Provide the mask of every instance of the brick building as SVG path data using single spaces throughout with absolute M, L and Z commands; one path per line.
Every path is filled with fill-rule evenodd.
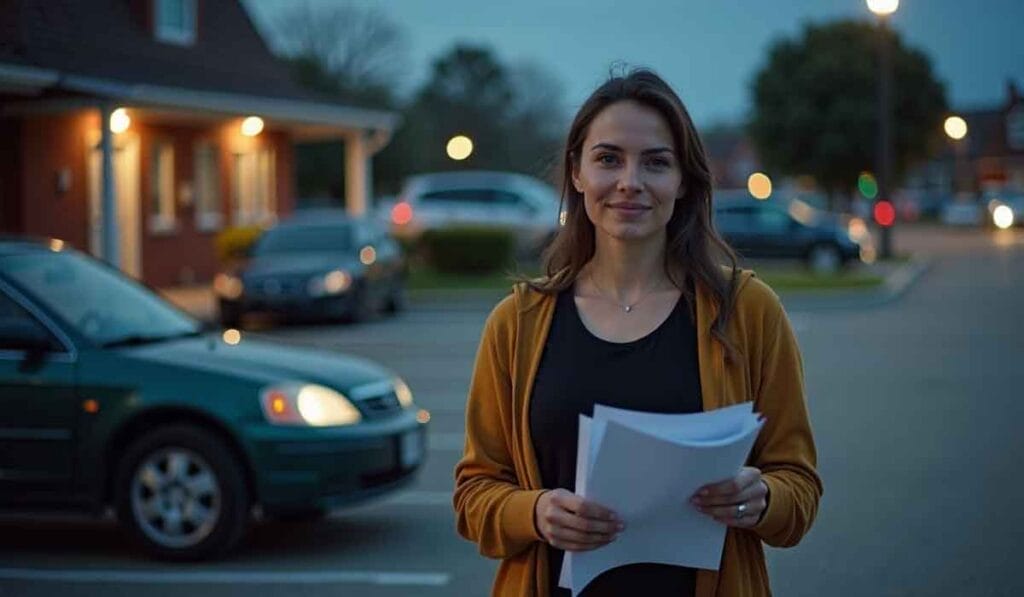
M 108 246 L 123 271 L 156 286 L 211 278 L 217 267 L 213 238 L 224 226 L 270 223 L 294 209 L 294 142 L 343 139 L 347 207 L 361 213 L 371 195 L 370 157 L 387 143 L 398 119 L 394 113 L 344 106 L 312 95 L 291 82 L 286 67 L 272 55 L 238 0 L 0 0 L 0 232 L 56 237 L 100 257 Z

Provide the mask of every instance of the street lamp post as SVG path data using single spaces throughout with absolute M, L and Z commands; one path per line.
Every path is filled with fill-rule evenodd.
M 878 134 L 877 171 L 878 199 L 892 202 L 892 110 L 892 62 L 888 24 L 888 19 L 898 8 L 899 0 L 867 0 L 868 7 L 878 18 L 879 85 L 878 92 L 878 111 L 879 127 Z M 892 223 L 888 226 L 883 225 L 881 229 L 881 257 L 886 258 L 892 257 Z
M 952 188 L 954 196 L 964 190 L 964 167 L 963 160 L 966 147 L 963 140 L 969 131 L 965 120 L 959 116 L 954 115 L 947 118 L 944 123 L 944 131 L 953 143 L 954 155 L 952 182 Z

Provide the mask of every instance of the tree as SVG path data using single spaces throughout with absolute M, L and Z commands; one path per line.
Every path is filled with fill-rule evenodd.
M 457 45 L 434 61 L 430 79 L 425 82 L 403 113 L 403 124 L 388 147 L 383 150 L 374 165 L 379 188 L 394 190 L 406 176 L 420 172 L 466 169 L 512 170 L 535 175 L 545 175 L 556 148 L 563 123 L 561 83 L 538 65 L 521 64 L 508 69 L 489 48 L 467 45 Z M 467 159 L 458 163 L 445 156 L 445 143 L 456 134 L 468 135 L 474 141 L 474 153 Z
M 861 172 L 874 170 L 876 163 L 878 121 L 877 94 L 879 63 L 877 48 L 879 31 L 868 22 L 840 21 L 827 24 L 806 26 L 801 39 L 777 41 L 770 50 L 768 62 L 756 76 L 752 84 L 754 111 L 748 128 L 761 160 L 769 171 L 784 175 L 812 175 L 829 195 L 830 207 L 834 207 L 834 197 L 852 188 Z M 893 174 L 895 183 L 916 162 L 925 157 L 941 134 L 941 121 L 947 109 L 944 87 L 934 76 L 929 58 L 922 52 L 904 45 L 896 33 L 887 30 L 892 51 L 893 81 Z
M 397 108 L 396 89 L 408 62 L 408 47 L 404 31 L 380 9 L 343 4 L 313 8 L 308 2 L 296 5 L 273 24 L 274 49 L 290 67 L 295 80 L 305 88 L 344 103 L 379 109 Z M 344 197 L 344 185 L 342 165 L 344 159 L 344 143 L 339 141 L 298 144 L 297 149 L 297 188 L 300 198 Z
M 338 96 L 353 103 L 369 104 L 373 108 L 394 105 L 394 89 L 404 73 L 408 60 L 409 51 L 404 31 L 379 8 L 341 4 L 312 8 L 310 4 L 304 3 L 296 6 L 277 21 L 274 28 L 277 52 L 290 62 L 299 82 L 317 91 Z

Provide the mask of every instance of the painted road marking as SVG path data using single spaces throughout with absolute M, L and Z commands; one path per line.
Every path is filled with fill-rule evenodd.
M 122 583 L 147 584 L 358 584 L 424 586 L 446 586 L 451 579 L 448 573 L 426 572 L 344 571 L 278 571 L 274 572 L 256 571 L 150 571 L 69 569 L 0 568 L 0 579 L 63 582 Z

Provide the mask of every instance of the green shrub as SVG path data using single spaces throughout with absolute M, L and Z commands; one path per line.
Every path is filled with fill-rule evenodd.
M 475 274 L 494 272 L 510 266 L 514 255 L 516 238 L 512 231 L 504 228 L 481 226 L 455 226 L 447 228 L 426 231 L 422 236 L 419 244 L 427 260 L 439 272 Z
M 218 233 L 215 239 L 215 247 L 217 256 L 221 263 L 228 263 L 245 258 L 249 250 L 263 232 L 263 228 L 256 226 L 240 226 L 225 228 Z

